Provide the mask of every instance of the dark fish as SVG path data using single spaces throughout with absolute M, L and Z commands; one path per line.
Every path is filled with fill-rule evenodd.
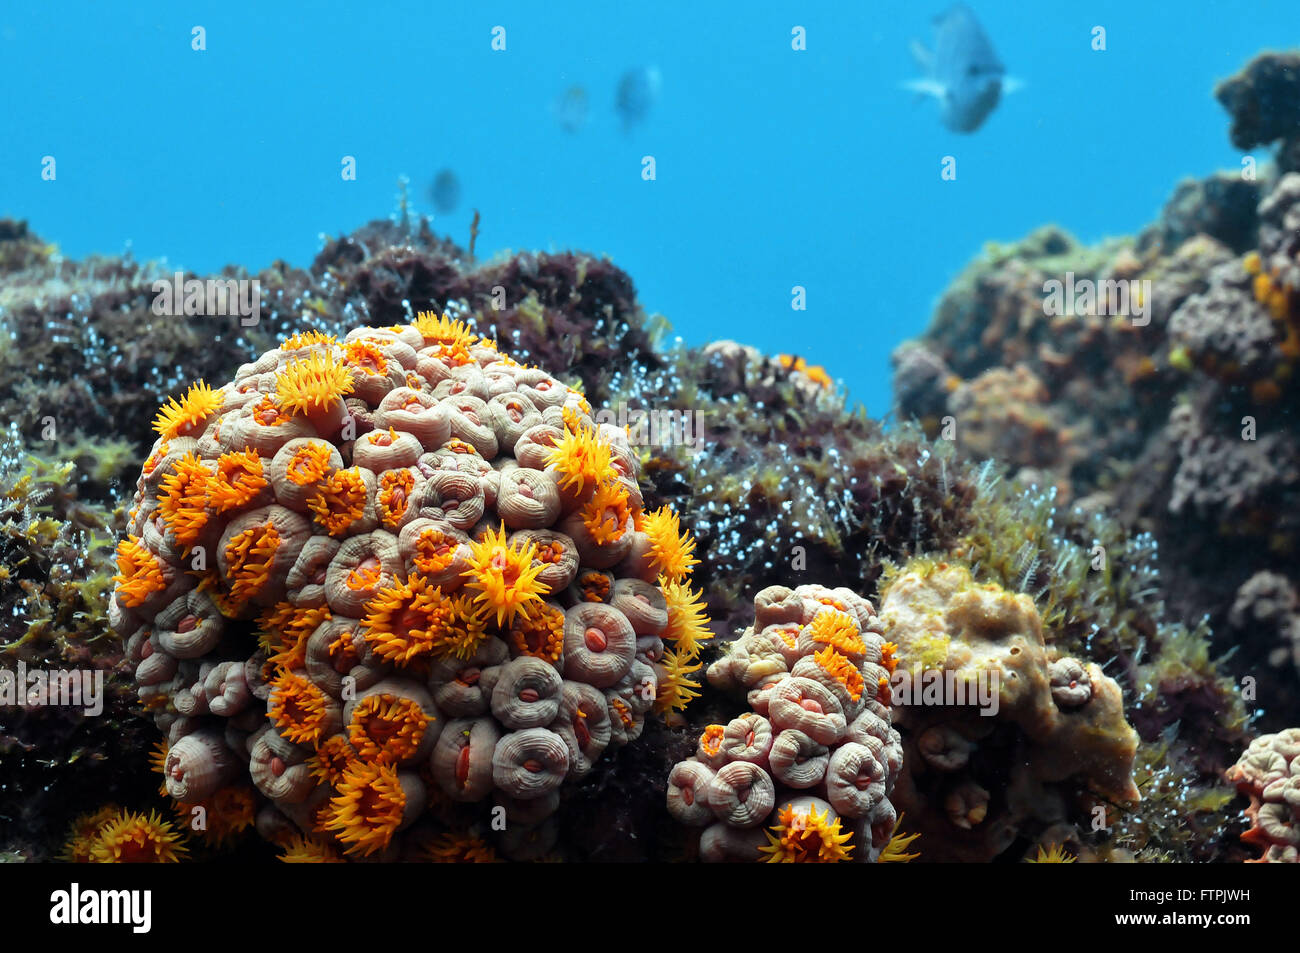
M 575 133 L 585 125 L 588 111 L 588 97 L 585 88 L 580 85 L 575 85 L 568 88 L 553 104 L 553 111 L 560 125 L 566 132 Z
M 904 83 L 906 87 L 922 94 L 937 97 L 941 107 L 941 122 L 952 131 L 965 133 L 976 131 L 998 104 L 1004 89 L 1004 68 L 973 12 L 963 4 L 959 3 L 934 19 L 935 49 L 932 53 L 915 40 L 912 45 L 912 53 L 925 74 L 924 78 Z
M 448 214 L 454 211 L 459 204 L 461 196 L 461 187 L 457 176 L 451 169 L 442 169 L 436 175 L 430 187 L 429 193 L 434 205 L 435 210 L 440 214 Z
M 643 67 L 628 71 L 621 77 L 617 89 L 615 107 L 621 118 L 626 129 L 645 119 L 658 96 L 661 80 L 659 70 L 654 67 Z

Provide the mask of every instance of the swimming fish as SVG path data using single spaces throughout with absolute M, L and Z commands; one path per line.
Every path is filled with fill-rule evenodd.
M 576 133 L 585 125 L 588 111 L 588 97 L 585 88 L 580 85 L 575 85 L 568 88 L 553 104 L 553 111 L 562 129 L 570 133 Z
M 661 80 L 659 70 L 655 67 L 642 67 L 626 72 L 621 78 L 617 87 L 615 107 L 622 119 L 625 129 L 645 119 L 658 96 Z
M 461 188 L 457 175 L 450 169 L 442 169 L 436 175 L 430 187 L 429 192 L 436 211 L 441 214 L 448 214 L 454 211 L 459 203 L 461 195 Z
M 911 52 L 926 76 L 903 84 L 919 94 L 935 96 L 940 102 L 941 120 L 946 127 L 955 132 L 968 133 L 977 130 L 997 105 L 1004 91 L 1010 91 L 1010 83 L 1006 81 L 1004 68 L 973 12 L 964 4 L 958 3 L 934 19 L 935 47 L 933 53 L 914 40 Z

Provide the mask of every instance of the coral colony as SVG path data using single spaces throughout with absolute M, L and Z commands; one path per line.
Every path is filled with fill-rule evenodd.
M 1139 236 L 1085 249 L 1050 227 L 980 258 L 946 293 L 926 334 L 895 352 L 899 424 L 886 428 L 849 407 L 806 336 L 772 357 L 737 342 L 665 346 L 623 271 L 589 255 L 519 253 L 483 265 L 421 224 L 376 223 L 328 242 L 309 269 L 275 267 L 217 286 L 123 258 L 67 262 L 19 222 L 0 222 L 1 335 L 0 618 L 23 620 L 0 643 L 0 746 L 11 827 L 0 831 L 0 857 L 114 863 L 281 859 L 287 862 L 560 860 L 849 861 L 1297 861 L 1300 838 L 1300 575 L 1300 446 L 1281 409 L 1294 405 L 1300 356 L 1300 157 L 1294 55 L 1266 54 L 1219 88 L 1239 149 L 1277 142 L 1276 169 L 1180 184 L 1160 221 Z

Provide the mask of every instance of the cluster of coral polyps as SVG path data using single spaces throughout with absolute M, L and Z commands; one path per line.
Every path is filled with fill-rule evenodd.
M 1275 734 L 1257 736 L 1225 776 L 1251 799 L 1245 812 L 1252 825 L 1242 836 L 1242 841 L 1263 848 L 1263 855 L 1251 862 L 1268 863 L 1300 863 L 1300 728 L 1291 728 Z
M 666 791 L 669 811 L 680 823 L 701 828 L 700 855 L 706 861 L 828 862 L 876 859 L 889 842 L 897 819 L 889 797 L 903 757 L 899 735 L 891 728 L 888 704 L 892 649 L 878 634 L 880 624 L 870 603 L 848 590 L 808 585 L 792 590 L 777 585 L 763 590 L 755 597 L 755 621 L 707 671 L 710 683 L 722 689 L 747 691 L 751 711 L 724 725 L 709 725 L 700 737 L 696 755 L 673 766 Z
M 1118 814 L 1096 798 L 1124 805 L 1141 799 L 1132 777 L 1138 737 L 1125 719 L 1121 688 L 1095 664 L 1060 655 L 1044 638 L 1042 620 L 1030 596 L 1010 593 L 994 583 L 977 584 L 967 568 L 920 558 L 907 565 L 884 585 L 881 606 L 885 634 L 898 645 L 894 721 L 903 736 L 906 758 L 893 800 L 924 839 L 931 860 L 991 861 L 1021 837 L 1054 843 L 1077 837 L 1076 820 L 1091 818 L 1091 808 L 1105 805 L 1108 826 Z
M 648 712 L 685 707 L 707 619 L 688 582 L 695 544 L 669 509 L 643 512 L 637 461 L 622 430 L 595 422 L 584 396 L 537 369 L 519 365 L 459 322 L 422 313 L 412 325 L 354 330 L 342 341 L 314 332 L 298 335 L 239 370 L 233 382 L 214 390 L 200 383 L 159 412 L 157 442 L 142 471 L 126 538 L 120 545 L 112 617 L 136 669 L 139 697 L 168 737 L 163 767 L 167 792 L 180 803 L 214 809 L 224 790 L 250 782 L 267 800 L 256 825 L 264 835 L 285 841 L 301 832 L 328 854 L 413 856 L 419 836 L 395 837 L 436 804 L 483 802 L 506 855 L 537 856 L 553 846 L 560 784 L 586 775 L 603 752 L 638 738 Z

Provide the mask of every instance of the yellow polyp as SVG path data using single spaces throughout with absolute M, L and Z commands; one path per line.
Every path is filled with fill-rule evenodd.
M 617 481 L 607 481 L 598 485 L 590 500 L 582 509 L 580 514 L 585 527 L 597 545 L 604 545 L 616 542 L 624 536 L 630 512 L 627 490 Z
M 667 604 L 668 622 L 662 634 L 664 640 L 672 643 L 676 648 L 692 658 L 698 657 L 702 648 L 702 643 L 713 638 L 706 612 L 706 605 L 702 598 L 702 591 L 692 591 L 687 582 L 672 582 L 660 577 L 659 586 Z
M 280 345 L 280 349 L 284 351 L 313 347 L 328 347 L 336 343 L 336 338 L 332 335 L 321 332 L 315 329 L 297 333 L 287 339 Z
M 850 843 L 852 832 L 842 832 L 840 818 L 829 821 L 829 808 L 820 812 L 811 806 L 801 813 L 796 813 L 792 807 L 787 807 L 780 812 L 777 822 L 765 832 L 769 843 L 759 849 L 769 863 L 835 863 L 849 860 L 854 847 Z
M 385 471 L 380 478 L 377 499 L 377 506 L 381 522 L 391 528 L 396 528 L 406 513 L 414 487 L 414 475 L 409 469 Z
M 333 354 L 327 351 L 317 351 L 304 358 L 290 362 L 276 377 L 276 397 L 280 408 L 292 413 L 309 413 L 323 411 L 353 390 L 351 374 L 347 366 L 334 358 Z
M 344 359 L 347 365 L 360 371 L 367 376 L 376 376 L 386 374 L 388 365 L 388 361 L 382 351 L 375 343 L 362 339 L 356 339 L 343 345 Z
M 657 713 L 662 714 L 673 711 L 684 711 L 689 702 L 699 697 L 699 682 L 686 677 L 702 668 L 703 663 L 695 660 L 686 652 L 679 649 L 671 649 L 665 651 L 661 664 L 662 673 L 659 682 L 654 708 Z
M 509 544 L 503 523 L 497 532 L 487 528 L 483 540 L 471 542 L 468 568 L 462 574 L 466 581 L 466 587 L 475 592 L 474 601 L 495 615 L 497 626 L 508 626 L 519 611 L 549 592 L 549 586 L 537 579 L 544 566 L 534 563 L 537 548 L 534 542 L 517 548 Z
M 878 858 L 877 863 L 906 863 L 920 857 L 920 852 L 908 853 L 907 848 L 922 835 L 918 833 L 906 835 L 901 832 L 901 826 L 905 815 L 900 813 L 891 831 L 890 839 Z
M 406 581 L 398 581 L 378 593 L 367 603 L 363 627 L 364 638 L 374 651 L 387 661 L 402 666 L 409 664 L 415 658 L 434 654 L 446 630 L 452 625 L 456 611 L 456 601 L 444 596 L 440 588 L 431 586 L 426 578 L 413 573 Z
M 564 613 L 545 602 L 540 602 L 521 610 L 510 631 L 510 640 L 520 654 L 557 662 L 562 658 L 564 642 Z
M 220 409 L 224 401 L 222 393 L 209 387 L 201 380 L 192 385 L 179 403 L 173 398 L 160 409 L 152 428 L 161 436 L 168 439 L 179 436 L 192 436 L 209 417 Z
M 446 833 L 439 835 L 431 841 L 427 849 L 427 859 L 434 863 L 497 863 L 496 853 L 482 838 L 467 834 Z
M 1046 852 L 1041 845 L 1038 846 L 1036 858 L 1025 860 L 1026 863 L 1075 863 L 1077 858 L 1065 851 L 1063 844 L 1053 844 Z
M 103 825 L 89 850 L 89 861 L 96 863 L 176 863 L 187 849 L 180 841 L 180 834 L 154 810 L 148 814 L 123 811 Z
M 826 646 L 823 650 L 814 653 L 813 659 L 824 671 L 842 685 L 855 703 L 860 699 L 864 686 L 864 681 L 859 670 L 849 659 L 837 652 L 833 646 Z
M 295 452 L 286 469 L 288 480 L 299 486 L 306 486 L 317 482 L 330 471 L 331 446 L 323 443 L 311 443 L 302 446 Z
M 648 536 L 651 562 L 658 573 L 671 582 L 678 582 L 688 575 L 700 561 L 694 555 L 696 542 L 689 532 L 680 530 L 679 516 L 665 505 L 654 511 L 644 514 L 638 529 Z
M 547 454 L 546 463 L 555 468 L 559 486 L 580 497 L 603 481 L 617 477 L 612 465 L 612 447 L 600 438 L 591 427 L 582 426 L 576 431 L 566 429 L 564 435 Z

